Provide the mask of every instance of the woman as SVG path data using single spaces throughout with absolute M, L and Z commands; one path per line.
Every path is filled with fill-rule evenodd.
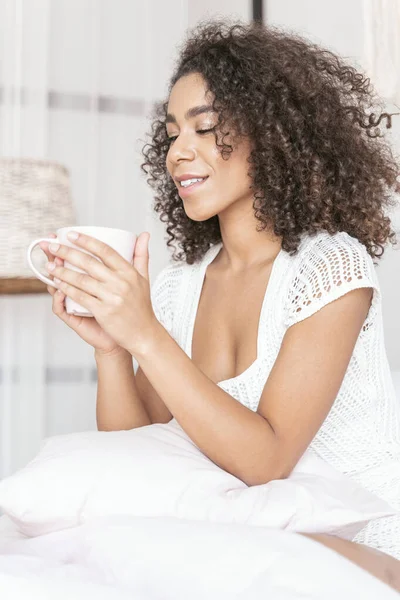
M 104 265 L 80 252 L 63 247 L 47 250 L 60 290 L 53 295 L 53 311 L 94 348 L 98 371 L 97 424 L 101 430 L 126 429 L 175 419 L 209 459 L 252 486 L 288 476 L 307 448 L 399 509 L 399 515 L 370 522 L 351 543 L 328 535 L 312 536 L 400 590 L 400 464 L 400 414 L 384 347 L 380 290 L 373 263 L 396 238 L 384 209 L 392 204 L 390 192 L 398 190 L 399 167 L 375 127 L 374 115 L 366 115 L 374 94 L 367 79 L 335 55 L 295 35 L 255 24 L 247 25 L 220 19 L 201 23 L 185 42 L 169 87 L 168 100 L 156 108 L 151 143 L 143 150 L 145 161 L 142 166 L 156 192 L 155 210 L 167 224 L 168 246 L 177 239 L 182 250 L 158 275 L 150 292 L 148 272 L 148 233 L 138 236 L 133 267 L 101 243 L 82 235 L 74 242 L 101 258 Z M 95 320 L 66 315 L 63 305 L 65 293 L 93 312 Z M 63 267 L 66 258 L 89 274 L 85 277 Z M 135 377 L 132 367 L 132 354 L 140 365 Z

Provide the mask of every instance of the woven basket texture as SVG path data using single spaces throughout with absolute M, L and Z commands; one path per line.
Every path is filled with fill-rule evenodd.
M 44 237 L 62 227 L 76 225 L 76 218 L 70 190 L 70 180 L 69 171 L 62 165 L 53 161 L 39 160 L 24 158 L 0 158 L 0 278 L 9 278 L 18 277 L 31 278 L 35 277 L 29 267 L 26 258 L 27 248 L 34 239 Z M 39 270 L 46 264 L 45 253 L 38 247 L 32 252 L 32 257 Z

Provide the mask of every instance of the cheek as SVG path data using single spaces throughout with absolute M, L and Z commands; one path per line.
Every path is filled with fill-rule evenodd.
M 172 163 L 170 157 L 170 152 L 168 152 L 166 158 L 165 164 L 169 174 L 171 175 L 172 169 Z
M 248 188 L 251 183 L 251 178 L 249 174 L 250 166 L 248 162 L 232 153 L 230 157 L 226 160 L 219 157 L 215 164 L 215 171 L 217 174 L 219 179 L 229 185 L 230 189 L 236 187 L 242 189 L 246 187 Z

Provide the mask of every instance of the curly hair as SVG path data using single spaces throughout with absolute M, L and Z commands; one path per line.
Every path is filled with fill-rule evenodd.
M 214 139 L 223 159 L 228 159 L 233 146 L 224 142 L 226 125 L 233 130 L 233 136 L 247 136 L 252 143 L 249 158 L 254 215 L 259 222 L 257 232 L 267 228 L 281 238 L 283 250 L 296 255 L 302 233 L 312 234 L 322 230 L 332 234 L 341 230 L 358 239 L 372 257 L 381 258 L 386 242 L 398 243 L 385 207 L 396 205 L 392 192 L 400 192 L 399 163 L 378 127 L 382 118 L 387 117 L 387 128 L 391 127 L 391 114 L 367 113 L 374 103 L 382 108 L 383 101 L 376 93 L 368 78 L 333 53 L 292 32 L 258 23 L 231 22 L 229 18 L 205 19 L 188 33 L 180 51 L 168 89 L 168 96 L 176 82 L 183 76 L 195 73 L 203 77 L 207 91 L 213 94 L 213 108 L 219 116 Z M 183 251 L 173 255 L 173 260 L 184 260 L 189 264 L 200 260 L 212 244 L 222 241 L 218 216 L 199 222 L 187 217 L 177 189 L 166 168 L 166 159 L 170 143 L 166 129 L 167 100 L 155 104 L 152 115 L 151 143 L 144 146 L 142 152 L 145 159 L 140 168 L 148 175 L 147 182 L 156 193 L 154 211 L 160 214 L 160 220 L 167 223 L 168 248 L 175 239 Z

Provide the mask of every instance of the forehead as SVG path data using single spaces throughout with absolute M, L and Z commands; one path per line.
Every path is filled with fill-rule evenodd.
M 194 73 L 182 77 L 176 82 L 171 91 L 168 101 L 168 108 L 167 112 L 178 119 L 192 118 L 197 115 L 195 110 L 188 114 L 189 109 L 196 107 L 210 106 L 212 102 L 212 94 L 206 94 L 206 85 L 204 80 L 200 74 Z M 168 118 L 166 122 L 173 122 L 173 119 Z M 205 111 L 197 112 L 198 115 Z

